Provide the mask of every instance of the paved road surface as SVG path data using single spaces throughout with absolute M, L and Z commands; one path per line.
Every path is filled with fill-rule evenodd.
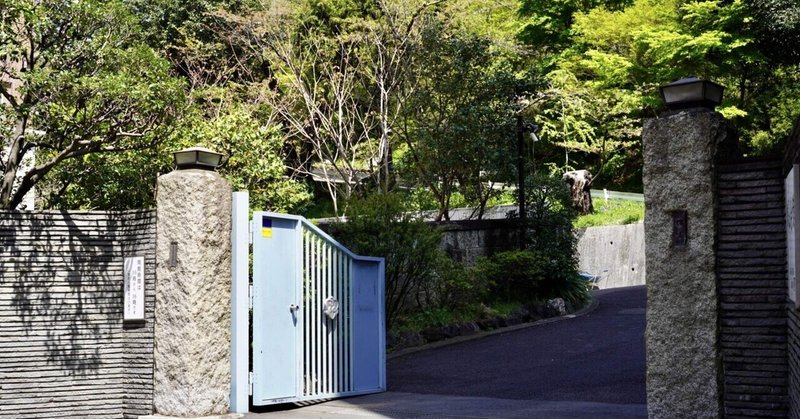
M 387 368 L 389 393 L 350 398 L 295 409 L 248 415 L 248 417 L 335 418 L 479 418 L 646 418 L 644 339 L 645 313 L 645 288 L 641 286 L 600 291 L 595 294 L 600 303 L 597 309 L 583 316 L 403 356 L 389 361 Z

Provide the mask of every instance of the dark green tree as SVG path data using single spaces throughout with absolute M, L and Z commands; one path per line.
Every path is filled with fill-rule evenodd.
M 16 208 L 27 193 L 59 165 L 66 161 L 98 153 L 110 153 L 151 148 L 163 139 L 180 107 L 183 98 L 182 83 L 169 75 L 169 63 L 141 41 L 138 20 L 122 1 L 39 1 L 15 0 L 4 2 L 0 19 L 0 137 L 0 208 Z
M 510 180 L 514 160 L 516 131 L 514 126 L 518 107 L 517 81 L 512 69 L 499 56 L 488 39 L 450 28 L 438 21 L 430 21 L 422 34 L 422 42 L 414 57 L 412 72 L 414 90 L 405 105 L 400 135 L 404 142 L 402 159 L 406 178 L 429 189 L 437 201 L 439 213 L 437 219 L 449 219 L 450 199 L 457 190 L 470 202 L 477 204 L 479 218 L 489 199 L 499 193 L 496 183 Z

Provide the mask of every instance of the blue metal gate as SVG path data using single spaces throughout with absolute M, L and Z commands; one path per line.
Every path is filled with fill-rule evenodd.
M 253 330 L 252 352 L 252 403 L 258 405 L 324 399 L 385 391 L 384 259 L 355 255 L 318 228 L 302 217 L 257 211 L 252 220 L 253 248 L 252 324 Z

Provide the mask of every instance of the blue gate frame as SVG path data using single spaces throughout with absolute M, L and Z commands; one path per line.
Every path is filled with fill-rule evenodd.
M 261 405 L 327 399 L 386 391 L 385 354 L 384 259 L 355 255 L 303 217 L 266 212 L 255 212 L 251 223 L 253 254 L 252 321 L 253 328 L 251 388 L 253 405 Z M 241 357 L 244 353 L 242 336 L 236 336 L 234 324 L 232 411 L 247 412 L 240 388 L 244 383 Z M 234 311 L 238 310 L 240 323 L 243 316 L 241 305 L 234 304 Z

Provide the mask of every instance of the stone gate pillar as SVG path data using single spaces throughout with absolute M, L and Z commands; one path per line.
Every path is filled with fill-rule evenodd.
M 647 327 L 646 331 L 648 412 L 650 418 L 717 418 L 722 416 L 721 404 L 722 383 L 718 309 L 719 303 L 716 275 L 716 227 L 715 162 L 736 152 L 736 134 L 731 125 L 719 113 L 697 108 L 646 121 L 643 131 L 644 189 L 646 211 L 645 226 L 645 249 L 647 268 Z
M 158 415 L 181 417 L 197 417 L 228 414 L 229 410 L 230 377 L 231 301 L 231 208 L 232 194 L 230 184 L 214 171 L 197 169 L 176 170 L 159 178 L 157 188 L 157 270 L 155 324 L 154 413 Z

